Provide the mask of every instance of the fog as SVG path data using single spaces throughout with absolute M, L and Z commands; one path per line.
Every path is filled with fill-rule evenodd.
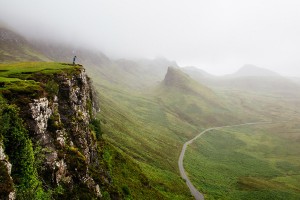
M 0 20 L 14 29 L 30 38 L 54 39 L 77 45 L 82 45 L 99 49 L 112 58 L 153 58 L 159 56 L 163 56 L 171 60 L 175 60 L 180 66 L 196 66 L 210 73 L 219 75 L 233 72 L 245 64 L 251 64 L 270 69 L 285 75 L 294 76 L 300 76 L 300 11 L 300 0 L 211 0 L 207 1 L 193 0 L 180 1 L 176 0 L 81 0 L 42 0 L 0 0 Z

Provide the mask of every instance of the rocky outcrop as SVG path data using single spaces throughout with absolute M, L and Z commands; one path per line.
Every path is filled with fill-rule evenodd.
M 9 162 L 5 153 L 4 152 L 3 145 L 1 141 L 0 143 L 0 179 L 1 177 L 0 184 L 0 199 L 5 200 L 14 200 L 15 198 L 15 190 L 13 184 L 13 180 L 11 176 L 11 172 L 12 166 L 10 162 Z
M 29 103 L 30 108 L 32 115 L 33 120 L 34 118 L 34 124 L 33 122 L 34 127 L 34 131 L 35 135 L 38 135 L 42 141 L 43 144 L 49 143 L 50 141 L 49 136 L 46 132 L 48 125 L 48 120 L 52 114 L 53 113 L 49 106 L 49 102 L 47 98 L 39 98 L 41 99 L 37 99 L 33 100 L 33 103 Z
M 78 72 L 71 74 L 56 74 L 53 80 L 59 85 L 58 93 L 53 96 L 46 96 L 38 99 L 34 99 L 29 105 L 30 109 L 29 116 L 26 122 L 30 133 L 42 147 L 45 157 L 43 174 L 48 177 L 51 173 L 51 179 L 50 184 L 55 185 L 63 184 L 71 192 L 74 185 L 78 184 L 82 185 L 91 191 L 97 197 L 101 197 L 100 187 L 89 174 L 89 166 L 93 163 L 98 162 L 97 151 L 97 144 L 90 130 L 89 125 L 94 113 L 98 110 L 95 104 L 95 99 L 93 90 L 84 69 L 82 68 Z

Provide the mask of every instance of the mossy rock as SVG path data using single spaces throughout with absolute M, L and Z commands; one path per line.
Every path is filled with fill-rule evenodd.
M 12 192 L 14 189 L 14 185 L 12 180 L 8 172 L 6 165 L 3 163 L 7 161 L 0 161 L 0 193 L 0 199 L 4 199 L 4 197 L 7 197 L 11 191 Z

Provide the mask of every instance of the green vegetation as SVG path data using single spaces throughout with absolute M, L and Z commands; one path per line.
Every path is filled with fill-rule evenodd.
M 182 84 L 190 88 L 190 93 L 187 95 L 181 92 L 177 92 L 175 86 L 172 90 L 170 85 L 161 85 L 157 88 L 153 90 L 149 90 L 142 93 L 137 91 L 122 89 L 107 84 L 103 81 L 94 77 L 94 82 L 99 90 L 101 102 L 101 111 L 100 115 L 103 137 L 123 152 L 134 159 L 157 192 L 165 199 L 183 199 L 192 198 L 184 181 L 180 178 L 177 165 L 177 161 L 183 142 L 192 137 L 199 131 L 199 126 L 207 126 L 210 121 L 203 118 L 202 122 L 197 125 L 196 120 L 191 121 L 187 120 L 197 115 L 197 110 L 190 108 L 188 110 L 188 105 L 192 103 L 203 110 L 203 115 L 207 115 L 208 110 L 212 109 L 211 114 L 220 112 L 217 109 L 223 110 L 218 98 L 210 89 L 203 87 L 207 94 L 202 95 L 209 99 L 197 100 L 201 96 L 201 92 L 196 88 L 198 84 L 187 78 L 183 78 Z M 128 186 L 132 194 L 136 190 Z M 211 101 L 216 104 L 208 102 L 213 97 L 217 97 Z M 214 104 L 220 105 L 214 110 Z M 220 113 L 219 120 L 224 118 Z M 175 72 L 179 76 L 181 76 L 180 72 Z M 216 122 L 216 124 L 223 122 L 220 120 Z
M 1 63 L 6 62 L 12 62 L 33 61 L 50 61 L 47 57 L 36 51 L 29 42 L 28 42 L 21 36 L 9 30 L 2 27 L 0 27 L 0 31 L 2 36 L 4 35 L 4 39 L 3 36 L 0 42 L 1 49 L 0 50 L 0 61 Z M 5 36 L 8 36 L 8 39 L 6 40 Z
M 100 140 L 102 137 L 101 124 L 99 119 L 95 118 L 93 119 L 92 119 L 90 123 L 90 127 L 91 131 L 95 133 L 96 139 Z
M 7 171 L 7 167 L 5 165 L 3 161 L 1 162 L 0 163 L 0 181 L 1 179 L 0 186 L 0 198 L 3 194 L 3 196 L 8 196 L 11 191 L 13 191 L 14 187 L 13 181 L 11 179 Z
M 178 70 L 174 70 L 171 79 L 168 83 L 162 82 L 154 89 L 150 89 L 142 91 L 126 89 L 107 82 L 107 81 L 97 77 L 100 74 L 92 73 L 91 75 L 99 92 L 101 101 L 101 123 L 104 138 L 117 147 L 137 162 L 145 175 L 150 180 L 150 184 L 166 199 L 186 199 L 191 198 L 189 191 L 184 182 L 179 176 L 177 164 L 178 157 L 183 143 L 194 136 L 206 127 L 213 127 L 219 125 L 226 125 L 260 121 L 281 120 L 289 119 L 293 121 L 299 119 L 299 115 L 295 111 L 294 103 L 292 104 L 290 99 L 282 99 L 278 102 L 278 98 L 271 95 L 259 95 L 254 93 L 228 90 L 212 90 L 198 84 L 193 81 Z M 263 162 L 249 156 L 249 161 L 241 160 L 250 166 L 263 167 L 258 173 L 263 173 L 268 170 L 268 163 Z M 185 164 L 190 163 L 195 164 L 203 162 L 209 164 L 209 159 L 212 155 L 209 151 L 208 158 L 204 161 L 200 159 L 196 160 L 185 159 Z M 206 168 L 212 176 L 217 175 L 214 171 L 222 170 L 226 170 L 227 174 L 231 172 L 217 165 L 215 168 Z M 261 197 L 266 197 L 262 195 L 276 196 L 278 192 L 273 190 L 272 192 L 266 193 L 259 191 Z M 224 157 L 229 157 L 225 155 L 230 153 L 222 149 L 223 152 L 215 151 Z M 207 187 L 212 188 L 219 187 L 213 183 L 208 183 Z M 251 193 L 249 192 L 242 198 L 246 199 L 251 197 Z M 209 198 L 211 192 L 207 191 L 207 197 Z M 222 140 L 222 137 L 219 139 L 215 136 L 214 140 Z M 289 180 L 286 182 L 298 182 L 295 180 Z M 191 157 L 197 158 L 196 152 Z M 230 138 L 224 141 L 231 143 Z M 248 166 L 242 169 L 247 172 Z M 240 184 L 236 187 L 241 187 L 242 183 L 242 178 Z M 293 195 L 290 189 L 287 193 Z M 194 171 L 188 172 L 194 175 Z M 220 175 L 219 179 L 225 178 Z M 129 187 L 130 191 L 135 191 Z M 242 176 L 246 178 L 247 174 Z
M 68 171 L 76 177 L 76 173 L 84 173 L 87 169 L 94 180 L 100 183 L 100 188 L 104 199 L 108 199 L 120 196 L 125 199 L 163 199 L 163 196 L 150 184 L 149 180 L 139 166 L 127 155 L 121 151 L 116 149 L 109 144 L 104 142 L 102 136 L 102 129 L 100 120 L 96 118 L 92 118 L 89 128 L 94 136 L 94 142 L 98 143 L 99 148 L 96 156 L 98 161 L 87 168 L 86 162 L 86 158 L 78 148 L 67 146 L 58 151 L 59 156 L 64 156 L 65 161 L 68 165 Z M 32 98 L 36 98 L 40 96 L 46 96 L 50 99 L 59 92 L 59 87 L 54 78 L 61 75 L 68 76 L 76 72 L 82 66 L 70 66 L 65 64 L 51 63 L 17 63 L 13 64 L 0 64 L 0 70 L 1 83 L 0 92 L 0 97 L 3 95 L 10 103 L 20 105 L 25 105 L 32 101 Z M 18 193 L 18 198 L 33 199 L 69 198 L 90 199 L 96 199 L 86 186 L 77 184 L 77 178 L 74 179 L 74 187 L 71 191 L 64 183 L 58 186 L 49 184 L 49 175 L 45 175 L 43 170 L 42 163 L 46 149 L 42 149 L 38 144 L 34 144 L 35 150 L 25 128 L 23 127 L 24 134 L 19 138 L 25 146 L 29 161 L 23 160 L 24 155 L 16 158 L 21 166 L 15 166 L 16 162 L 12 162 L 13 166 L 13 170 L 17 170 L 21 174 L 23 169 L 27 172 L 24 184 L 16 182 L 16 186 Z M 59 117 L 58 113 L 53 113 L 48 121 L 49 131 L 55 131 L 65 125 L 59 123 Z M 9 107 L 16 108 L 14 117 L 19 115 L 16 106 L 4 104 Z M 7 180 L 5 187 L 10 190 L 13 185 Z M 88 108 L 90 115 L 92 112 L 92 103 L 88 101 Z M 19 153 L 21 149 L 9 149 L 15 153 Z M 7 149 L 13 145 L 6 143 L 4 145 Z M 0 175 L 7 178 L 7 174 L 1 173 Z M 47 188 L 47 192 L 43 192 L 42 187 Z M 14 127 L 11 123 L 6 127 Z M 28 187 L 22 187 L 26 183 Z M 15 140 L 9 139 L 10 143 Z M 7 133 L 6 129 L 1 129 Z M 23 161 L 28 164 L 22 164 Z M 15 182 L 15 174 L 13 177 Z M 7 116 L 3 115 L 4 119 Z M 23 177 L 22 175 L 17 175 Z
M 183 123 L 177 118 L 170 113 L 166 113 L 162 112 L 163 107 L 155 107 L 159 104 L 153 100 L 146 99 L 141 96 L 132 95 L 126 95 L 122 96 L 117 93 L 120 103 L 116 103 L 107 98 L 107 93 L 100 92 L 100 96 L 102 108 L 101 117 L 103 137 L 113 145 L 117 147 L 131 158 L 134 158 L 136 163 L 142 170 L 143 174 L 150 180 L 150 184 L 163 199 L 185 199 L 190 196 L 189 192 L 180 177 L 177 170 L 177 156 L 179 155 L 181 144 L 180 140 L 185 140 L 186 137 L 194 132 L 193 126 Z M 131 193 L 138 192 L 137 188 L 133 188 L 128 185 Z M 119 179 L 118 174 L 112 174 L 113 178 Z M 184 129 L 189 131 L 184 133 Z M 122 180 L 117 181 L 122 183 Z M 134 115 L 134 113 L 139 113 Z
M 50 97 L 58 93 L 58 86 L 53 80 L 53 76 L 56 74 L 67 74 L 78 73 L 78 69 L 82 66 L 74 66 L 66 64 L 55 63 L 37 62 L 27 62 L 24 63 L 0 64 L 0 91 L 6 99 L 10 100 L 10 104 L 11 103 L 23 102 L 28 103 L 28 99 L 32 98 L 36 98 L 43 95 L 47 92 Z
M 118 193 L 125 199 L 164 199 L 162 195 L 152 186 L 148 179 L 137 164 L 129 157 L 112 146 L 106 143 L 101 150 L 103 160 L 106 164 L 108 166 L 109 172 L 112 178 L 112 181 L 117 189 Z
M 234 128 L 228 128 L 221 130 L 208 132 L 195 141 L 187 150 L 184 165 L 192 181 L 205 195 L 206 199 L 299 199 L 300 195 L 299 180 L 300 176 L 299 141 L 300 137 L 299 128 L 295 129 L 297 125 L 293 125 L 289 127 L 279 124 L 273 125 L 262 125 Z
M 75 66 L 67 64 L 51 62 L 24 62 L 22 63 L 21 63 L 0 64 L 0 75 L 1 77 L 10 78 L 18 78 L 23 80 L 30 77 L 31 74 L 39 72 L 47 74 L 51 74 L 59 72 L 62 72 L 62 70 L 71 69 L 78 69 L 79 66 Z
M 13 166 L 12 171 L 12 175 L 17 192 L 17 197 L 20 199 L 40 199 L 46 195 L 41 186 L 41 182 L 38 177 L 37 170 L 35 165 L 35 161 L 33 149 L 31 140 L 28 138 L 27 131 L 24 127 L 22 119 L 19 118 L 18 113 L 18 109 L 14 106 L 10 106 L 1 101 L 0 120 L 0 135 L 3 140 L 4 147 L 10 161 Z M 8 186 L 11 187 L 10 183 Z

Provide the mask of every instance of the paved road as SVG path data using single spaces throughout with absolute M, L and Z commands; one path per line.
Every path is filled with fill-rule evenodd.
M 204 200 L 204 196 L 197 190 L 191 182 L 186 173 L 183 166 L 183 161 L 186 149 L 189 144 L 190 144 L 199 137 L 205 133 L 212 130 L 217 130 L 222 128 L 235 127 L 249 125 L 266 124 L 271 122 L 255 122 L 253 123 L 246 123 L 242 124 L 225 126 L 217 127 L 210 128 L 203 131 L 196 136 L 192 139 L 184 143 L 181 153 L 179 157 L 178 164 L 180 172 L 181 177 L 185 180 L 187 185 L 189 188 L 191 193 L 195 198 L 197 200 Z

